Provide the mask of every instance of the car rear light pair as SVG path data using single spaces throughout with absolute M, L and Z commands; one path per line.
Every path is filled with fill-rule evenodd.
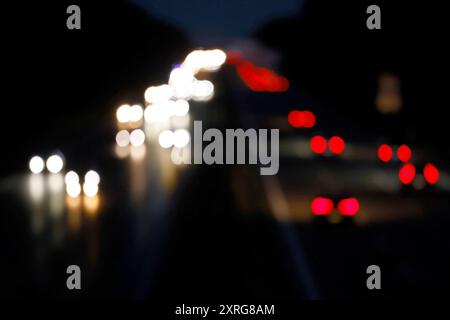
M 329 215 L 334 209 L 334 204 L 332 200 L 328 198 L 322 197 L 316 197 L 313 201 L 311 205 L 311 209 L 314 215 L 320 216 L 321 215 Z M 337 209 L 340 214 L 346 216 L 353 216 L 357 214 L 360 208 L 359 201 L 355 198 L 346 198 L 340 200 L 337 205 Z

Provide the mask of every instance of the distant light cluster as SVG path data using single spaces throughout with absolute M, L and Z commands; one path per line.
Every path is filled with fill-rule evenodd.
M 187 129 L 190 124 L 190 100 L 198 102 L 205 102 L 213 98 L 215 90 L 214 85 L 210 80 L 196 78 L 200 73 L 204 74 L 210 72 L 217 71 L 225 62 L 227 58 L 225 52 L 219 49 L 210 50 L 194 50 L 187 55 L 182 63 L 178 64 L 171 70 L 167 83 L 149 86 L 144 92 L 145 108 L 138 104 L 122 104 L 116 111 L 116 117 L 119 129 L 116 134 L 116 155 L 122 159 L 132 154 L 135 148 L 146 148 L 145 142 L 155 139 L 161 148 L 165 149 L 174 148 L 186 148 L 190 142 L 190 134 Z M 173 162 L 178 165 L 178 160 Z

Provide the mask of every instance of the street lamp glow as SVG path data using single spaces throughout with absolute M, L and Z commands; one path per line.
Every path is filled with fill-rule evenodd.
M 47 169 L 52 173 L 59 173 L 62 169 L 64 165 L 63 159 L 58 155 L 52 155 L 47 159 L 46 164 Z
M 41 157 L 37 156 L 33 156 L 35 157 L 32 157 L 29 163 L 29 167 L 31 172 L 35 174 L 39 174 L 40 173 L 44 170 L 44 165 L 45 167 L 44 161 Z

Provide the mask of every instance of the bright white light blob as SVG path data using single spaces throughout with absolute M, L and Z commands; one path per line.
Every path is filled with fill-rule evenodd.
M 157 122 L 158 113 L 157 106 L 158 105 L 150 105 L 146 107 L 144 111 L 144 118 L 146 122 L 151 123 Z
M 63 159 L 58 155 L 57 156 L 56 154 L 49 157 L 46 162 L 46 166 L 48 170 L 52 173 L 59 173 L 62 169 L 64 165 Z
M 145 91 L 144 96 L 145 100 L 150 103 L 160 103 L 164 102 L 168 100 L 172 97 L 173 93 L 173 91 L 172 87 L 166 84 L 163 85 L 150 87 Z
M 193 84 L 196 79 L 195 78 L 192 70 L 187 68 L 180 67 L 173 69 L 170 75 L 169 80 L 169 84 L 173 89 L 173 95 L 175 98 L 188 99 L 190 98 L 192 94 Z
M 44 161 L 41 157 L 37 156 L 33 156 L 29 162 L 29 167 L 31 172 L 35 174 L 37 174 L 41 173 L 44 169 L 45 166 Z
M 182 99 L 178 99 L 180 100 L 175 101 L 173 113 L 173 115 L 178 116 L 185 116 L 189 111 L 189 105 L 188 101 Z
M 129 121 L 130 119 L 130 107 L 128 104 L 124 104 L 119 107 L 116 112 L 116 115 L 118 122 L 123 123 L 125 123 Z
M 184 146 L 188 145 L 188 144 L 190 140 L 190 134 L 187 130 L 183 129 L 179 129 L 175 131 L 173 135 L 173 143 L 175 147 L 180 148 L 184 147 Z
M 86 196 L 90 197 L 94 197 L 97 195 L 98 191 L 98 184 L 87 182 L 85 181 L 83 185 L 83 191 Z
M 218 70 L 220 67 L 226 60 L 226 53 L 219 49 L 215 49 L 211 50 L 195 50 L 188 54 L 184 61 L 182 67 L 192 70 L 194 74 L 201 70 L 212 71 Z
M 176 108 L 176 104 L 175 101 L 169 100 L 164 102 L 156 104 L 151 105 L 146 108 L 144 114 L 145 121 L 149 123 L 162 123 L 167 121 L 174 113 Z
M 126 130 L 120 130 L 116 135 L 116 142 L 118 146 L 123 147 L 127 146 L 130 142 L 130 135 L 128 131 Z
M 206 101 L 210 100 L 213 96 L 214 92 L 214 85 L 208 80 L 198 80 L 194 82 L 193 89 L 193 99 L 196 101 Z
M 170 130 L 165 130 L 161 132 L 158 138 L 158 141 L 161 147 L 166 149 L 172 147 L 174 143 L 174 133 Z
M 143 117 L 143 109 L 141 105 L 135 104 L 129 108 L 129 121 L 133 122 L 137 122 L 141 120 Z
M 67 185 L 74 184 L 78 184 L 79 182 L 79 177 L 77 173 L 73 171 L 70 171 L 66 173 L 64 180 L 66 184 Z
M 77 182 L 75 183 L 66 184 L 66 192 L 70 197 L 75 198 L 79 196 L 81 192 L 81 187 L 79 183 Z
M 100 177 L 98 173 L 92 169 L 85 174 L 84 180 L 85 184 L 94 184 L 98 185 L 100 181 Z
M 218 69 L 224 64 L 226 60 L 226 56 L 225 52 L 219 49 L 215 49 L 213 50 L 209 50 L 208 53 L 207 64 L 208 64 L 206 68 L 210 71 L 213 71 Z
M 145 141 L 145 133 L 140 129 L 136 129 L 132 131 L 130 135 L 130 141 L 131 145 L 136 147 L 137 146 L 143 145 Z
M 196 73 L 202 68 L 203 64 L 203 51 L 201 50 L 195 50 L 193 51 L 187 55 L 182 65 L 185 68 L 191 69 L 194 74 Z
M 177 67 L 172 70 L 169 77 L 169 83 L 171 86 L 182 85 L 188 85 L 194 81 L 194 75 L 192 71 L 192 70 L 180 67 Z
M 163 116 L 165 119 L 166 120 L 173 116 L 176 108 L 176 104 L 175 101 L 171 100 L 169 100 L 161 104 L 161 108 L 163 115 Z

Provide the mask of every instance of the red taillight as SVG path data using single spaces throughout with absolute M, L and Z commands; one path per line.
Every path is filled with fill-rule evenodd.
M 400 161 L 404 162 L 408 162 L 411 158 L 412 154 L 411 149 L 406 145 L 401 145 L 397 150 L 397 157 Z
M 389 145 L 385 144 L 382 144 L 378 149 L 378 156 L 380 160 L 384 162 L 388 162 L 392 159 L 393 153 L 392 149 Z
M 311 128 L 315 125 L 316 121 L 315 115 L 312 112 L 308 111 L 302 111 L 294 110 L 289 113 L 288 117 L 288 121 L 291 126 L 296 128 L 300 128 L 302 127 L 307 128 Z
M 291 111 L 288 115 L 288 121 L 291 126 L 295 128 L 299 128 L 303 126 L 302 112 L 297 110 L 293 110 L 295 111 Z
M 425 166 L 423 172 L 425 180 L 428 182 L 426 183 L 432 184 L 432 185 L 437 183 L 439 179 L 440 173 L 439 175 L 439 171 L 433 164 L 429 163 L 426 165 Z
M 337 136 L 333 136 L 329 141 L 329 148 L 332 153 L 338 155 L 342 154 L 345 149 L 345 143 L 343 139 Z
M 343 199 L 339 201 L 338 206 L 338 210 L 340 214 L 347 216 L 353 216 L 357 214 L 360 208 L 359 201 L 355 198 L 346 198 L 348 199 Z
M 324 137 L 320 136 L 314 136 L 310 141 L 310 146 L 313 152 L 317 154 L 322 154 L 326 151 L 327 145 L 327 141 Z
M 414 180 L 416 172 L 416 170 L 413 164 L 409 163 L 407 163 L 400 169 L 399 174 L 399 178 L 402 183 L 406 185 L 409 184 L 411 184 Z
M 303 113 L 302 111 L 303 120 L 304 124 L 303 124 L 305 128 L 310 128 L 314 127 L 314 126 L 316 122 L 316 118 L 314 114 L 310 111 L 304 111 Z
M 321 197 L 316 197 L 313 201 L 311 205 L 311 209 L 314 215 L 328 215 L 333 211 L 334 207 L 334 203 L 330 199 Z

